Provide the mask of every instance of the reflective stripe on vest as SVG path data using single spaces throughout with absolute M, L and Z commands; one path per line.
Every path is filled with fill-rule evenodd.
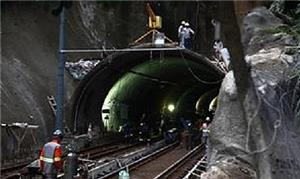
M 41 160 L 48 163 L 54 163 L 54 160 L 51 158 L 47 158 L 40 156 L 40 160 Z
M 55 157 L 54 160 L 54 162 L 60 161 L 62 159 L 59 157 Z
M 209 129 L 203 129 L 204 134 L 205 133 L 209 133 L 210 132 Z
M 54 165 L 54 162 L 62 160 L 61 159 L 60 157 L 56 157 L 54 156 L 55 152 L 55 149 L 61 146 L 57 143 L 53 142 L 48 142 L 44 147 L 44 156 L 41 156 L 40 159 L 45 162 L 43 172 L 46 174 L 57 174 L 57 170 Z

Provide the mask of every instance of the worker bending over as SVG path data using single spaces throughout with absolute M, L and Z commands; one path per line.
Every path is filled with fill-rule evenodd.
M 45 144 L 41 151 L 39 159 L 40 161 L 40 169 L 42 173 L 44 179 L 56 179 L 57 177 L 58 172 L 62 170 L 63 165 L 62 156 L 62 149 L 60 144 L 63 137 L 62 133 L 60 130 L 56 130 L 53 134 L 52 137 L 52 141 L 49 142 Z

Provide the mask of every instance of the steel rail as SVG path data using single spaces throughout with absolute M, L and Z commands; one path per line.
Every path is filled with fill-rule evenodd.
M 173 147 L 179 144 L 178 143 L 178 142 L 171 144 L 160 149 L 152 153 L 137 160 L 125 166 L 121 167 L 120 168 L 109 173 L 104 176 L 100 177 L 100 179 L 103 179 L 114 176 L 115 175 L 122 170 L 126 169 L 127 168 L 132 169 L 138 166 L 143 164 L 143 162 L 147 161 L 152 158 L 154 158 L 154 157 L 164 153 L 165 152 L 169 151 Z
M 131 148 L 136 146 L 136 144 L 122 147 L 116 148 L 117 144 L 116 142 L 112 142 L 112 143 L 103 144 L 95 146 L 81 150 L 77 153 L 80 155 L 83 155 L 83 157 L 88 156 L 90 156 L 92 159 L 97 158 L 102 156 L 111 154 L 115 152 L 122 151 L 126 149 Z M 8 178 L 16 177 L 20 176 L 21 172 L 20 171 L 30 164 L 32 161 L 30 162 L 26 162 L 17 164 L 13 166 L 2 168 L 1 169 L 1 177 Z M 67 155 L 63 155 L 64 160 L 66 156 Z
M 199 167 L 201 167 L 205 169 L 206 168 L 206 155 L 204 155 L 191 170 L 182 178 L 184 179 L 188 179 L 193 176 L 200 177 L 200 174 L 203 172 L 205 172 L 205 170 L 199 170 Z M 197 172 L 198 170 L 199 174 L 195 173 L 196 170 Z M 205 165 L 201 165 L 204 164 L 205 164 Z
M 117 154 L 116 153 L 120 152 L 120 153 L 129 149 L 143 145 L 142 143 L 135 143 L 137 144 L 125 145 L 118 148 L 115 148 L 115 146 L 110 146 L 113 148 L 104 149 L 106 150 L 101 150 L 94 152 L 89 155 L 89 159 L 83 158 L 86 156 L 80 157 L 78 157 L 78 160 L 84 162 L 90 162 L 90 164 L 86 167 L 89 168 L 94 167 L 95 165 L 95 163 L 101 163 L 106 164 L 102 161 L 98 161 L 96 160 L 107 155 Z M 65 175 L 65 173 L 60 173 L 57 178 L 63 178 Z M 84 169 L 84 168 L 85 167 L 81 166 L 76 170 L 79 172 Z M 84 152 L 87 153 L 89 152 Z
M 175 163 L 170 166 L 165 170 L 156 176 L 154 179 L 158 179 L 167 178 L 169 176 L 181 166 L 185 163 L 199 151 L 203 151 L 205 149 L 205 145 L 204 144 L 200 144 L 188 153 L 186 154 L 181 158 L 175 162 Z

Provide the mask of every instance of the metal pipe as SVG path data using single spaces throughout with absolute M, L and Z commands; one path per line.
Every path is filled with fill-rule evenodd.
M 63 5 L 62 6 L 62 10 L 60 14 L 59 36 L 59 46 L 58 57 L 59 55 L 58 64 L 57 84 L 57 104 L 56 119 L 55 128 L 60 130 L 63 131 L 62 129 L 63 127 L 63 111 L 64 91 L 64 65 L 65 67 L 64 55 L 65 54 L 60 51 L 64 48 L 64 15 L 65 17 L 64 13 L 65 9 Z
M 216 41 L 217 40 L 221 40 L 221 26 L 220 22 L 214 19 L 213 18 L 212 23 L 214 27 L 214 40 Z
M 171 51 L 182 50 L 185 48 L 177 47 L 170 47 L 168 48 L 134 48 L 116 49 L 83 49 L 64 49 L 60 50 L 60 53 L 90 53 L 107 52 L 128 52 L 151 51 Z

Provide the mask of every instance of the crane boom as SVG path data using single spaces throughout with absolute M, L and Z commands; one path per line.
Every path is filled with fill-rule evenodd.
M 146 6 L 146 10 L 148 14 L 149 18 L 148 16 L 148 25 L 150 29 L 160 29 L 162 26 L 162 18 L 160 16 L 156 16 L 149 3 L 147 3 Z
M 152 9 L 149 3 L 147 3 L 146 6 L 146 10 L 148 14 L 152 21 L 155 21 L 155 16 L 156 18 L 155 14 Z

